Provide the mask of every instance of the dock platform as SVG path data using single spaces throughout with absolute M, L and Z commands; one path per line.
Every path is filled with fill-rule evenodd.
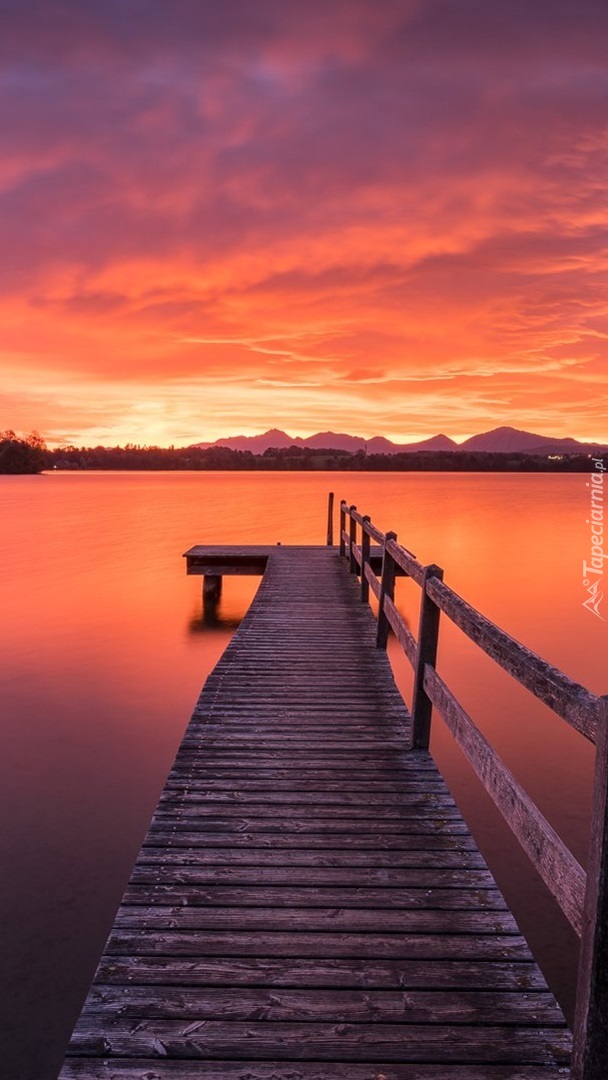
M 395 685 L 386 652 L 376 648 L 376 622 L 370 606 L 361 602 L 359 582 L 333 547 L 283 547 L 264 549 L 264 575 L 252 605 L 202 691 L 135 866 L 66 1058 L 59 1080 L 447 1080 L 563 1080 L 569 1073 L 571 1037 L 562 1015 L 428 751 L 407 749 L 410 716 Z M 229 559 L 214 563 L 228 573 Z

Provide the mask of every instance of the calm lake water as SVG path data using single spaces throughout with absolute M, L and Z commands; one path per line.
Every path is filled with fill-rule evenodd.
M 4 1080 L 54 1080 L 135 858 L 200 688 L 254 595 L 257 579 L 226 579 L 217 627 L 205 626 L 201 616 L 201 578 L 187 578 L 181 554 L 194 543 L 324 543 L 328 489 L 370 514 L 379 528 L 394 529 L 421 561 L 442 564 L 446 582 L 508 631 L 597 693 L 608 693 L 607 625 L 582 608 L 581 564 L 588 551 L 586 475 L 404 474 L 58 473 L 34 477 L 0 477 L 3 547 L 0 563 L 1 626 L 0 681 L 2 731 L 0 860 L 4 872 L 0 903 L 2 987 L 0 1002 Z M 458 631 L 444 625 L 439 670 L 581 861 L 585 858 L 592 769 L 592 748 L 485 659 Z M 433 751 L 555 993 L 568 1013 L 571 1009 L 576 960 L 576 940 L 438 720 L 433 729 Z M 398 603 L 416 632 L 418 588 L 400 581 Z M 399 683 L 409 702 L 408 666 L 391 642 L 391 656 Z

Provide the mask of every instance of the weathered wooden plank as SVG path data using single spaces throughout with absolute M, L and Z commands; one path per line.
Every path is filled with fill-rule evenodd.
M 479 935 L 441 933 L 432 935 L 417 934 L 328 932 L 318 933 L 263 932 L 207 930 L 189 931 L 170 930 L 153 933 L 113 929 L 106 947 L 106 956 L 127 955 L 250 957 L 321 958 L 382 959 L 467 960 L 480 961 L 531 960 L 531 954 L 524 938 L 515 934 L 502 935 L 494 933 Z
M 84 1018 L 74 1034 L 70 1052 L 98 1056 L 147 1056 L 158 1059 L 168 1057 L 206 1060 L 228 1055 L 259 1059 L 272 1056 L 279 1060 L 324 1060 L 356 1061 L 371 1053 L 380 1061 L 451 1061 L 456 1053 L 470 1062 L 547 1064 L 561 1061 L 565 1065 L 569 1061 L 570 1037 L 568 1032 L 555 1028 L 518 1028 L 516 1039 L 508 1026 L 465 1025 L 367 1024 L 317 1023 L 277 1023 L 270 1021 L 258 1024 L 253 1039 L 250 1025 L 227 1021 L 140 1020 L 135 1026 L 128 1020 L 117 1018 L 105 1024 L 96 1017 Z
M 330 768 L 334 774 L 338 772 L 356 774 L 365 768 L 376 775 L 391 773 L 398 776 L 401 769 L 401 754 L 393 756 L 380 752 L 362 755 L 355 750 L 338 754 L 333 751 L 323 755 L 320 744 L 314 752 L 302 752 L 296 747 L 290 750 L 289 755 L 293 770 L 299 771 L 300 762 L 303 768 Z M 194 753 L 200 761 L 208 762 L 210 768 L 235 768 L 240 765 L 243 769 L 258 769 L 280 767 L 281 756 L 267 753 L 257 753 L 249 747 L 246 751 L 230 751 L 220 748 L 216 749 L 213 754 L 208 754 L 203 750 L 197 755 L 194 747 L 189 753 Z M 184 760 L 180 753 L 180 762 Z M 352 762 L 352 771 L 348 766 Z
M 345 723 L 361 720 L 372 723 L 377 730 L 399 719 L 399 711 L 393 708 L 394 701 L 388 694 L 383 701 L 381 695 L 368 692 L 370 686 L 349 709 L 348 704 L 349 687 L 339 687 L 334 684 L 332 693 L 344 695 L 344 700 L 338 699 L 333 707 L 328 707 L 327 695 L 311 690 L 291 688 L 291 694 L 277 688 L 274 694 L 273 689 L 266 686 L 257 693 L 245 686 L 241 688 L 241 693 L 226 700 L 224 715 L 229 722 L 233 713 L 237 719 L 248 717 L 274 723 L 286 713 L 298 715 L 300 722 L 311 722 L 318 718 L 335 724 L 341 720 Z M 374 714 L 380 706 L 383 710 L 382 715 Z M 309 677 L 315 677 L 312 669 Z M 213 713 L 209 711 L 207 715 L 211 717 Z
M 203 819 L 195 813 L 181 814 L 176 809 L 171 813 L 156 813 L 151 828 L 179 828 L 220 833 L 230 831 L 238 833 L 290 835 L 297 834 L 304 836 L 309 833 L 339 838 L 343 835 L 353 835 L 355 830 L 349 818 L 335 818 L 331 820 L 311 821 L 301 817 L 293 817 L 287 822 L 269 818 L 256 818 L 239 816 L 228 817 L 216 816 Z M 401 819 L 390 818 L 384 821 L 373 820 L 357 822 L 356 833 L 368 834 L 373 833 L 379 836 L 396 833 L 407 821 L 407 831 L 419 835 L 435 835 L 452 832 L 457 833 L 467 831 L 457 811 L 442 811 L 422 821 L 415 807 L 410 815 L 403 814 Z
M 141 850 L 138 864 L 142 866 L 154 865 L 163 866 L 168 870 L 173 867 L 216 865 L 224 863 L 234 866 L 256 866 L 260 868 L 276 866 L 293 868 L 298 867 L 344 867 L 360 869 L 366 867 L 376 870 L 403 870 L 406 874 L 410 869 L 441 870 L 452 869 L 467 870 L 471 869 L 485 870 L 486 866 L 483 857 L 478 851 L 410 849 L 405 851 L 379 851 L 343 850 L 339 847 L 321 850 L 304 848 L 275 850 L 266 848 L 255 852 L 230 847 L 207 850 L 203 848 L 192 849 L 190 856 L 184 850 L 162 852 L 156 847 L 145 847 Z
M 252 853 L 247 849 L 236 849 L 231 845 L 221 848 L 216 846 L 208 852 L 198 847 L 193 849 L 190 855 L 183 851 L 161 853 L 156 845 L 149 847 L 144 844 L 139 862 L 143 865 L 151 863 L 163 864 L 167 867 L 189 863 L 196 865 L 228 863 L 232 866 L 278 866 L 370 868 L 404 870 L 422 869 L 428 870 L 431 877 L 437 870 L 486 870 L 485 862 L 478 851 L 446 848 L 435 851 L 426 848 L 380 851 L 365 849 L 345 849 L 339 842 L 331 849 L 302 848 L 266 848 Z
M 286 860 L 284 864 L 268 866 L 219 864 L 162 866 L 162 860 L 157 863 L 140 862 L 135 868 L 131 879 L 133 884 L 154 884 L 177 883 L 194 886 L 218 884 L 241 886 L 284 885 L 288 884 L 319 887 L 330 886 L 344 888 L 357 886 L 368 887 L 384 886 L 389 887 L 448 888 L 492 888 L 492 879 L 487 870 L 453 869 L 416 869 L 400 870 L 381 868 L 356 867 L 339 868 L 302 865 Z
M 297 726 L 290 720 L 273 716 L 268 719 L 261 717 L 259 705 L 249 713 L 243 709 L 233 718 L 226 717 L 224 721 L 213 714 L 202 716 L 199 723 L 194 722 L 189 727 L 189 732 L 211 737 L 221 733 L 228 737 L 238 736 L 299 735 L 302 739 L 316 736 L 355 740 L 359 736 L 376 739 L 380 729 L 395 741 L 403 737 L 404 725 L 398 717 L 394 722 L 382 717 L 382 724 L 370 709 L 367 713 L 350 713 L 346 715 L 313 712 L 308 702 L 300 711 Z M 248 706 L 255 704 L 256 698 L 244 687 Z
M 185 807 L 202 802 L 210 812 L 221 812 L 225 807 L 246 806 L 249 811 L 254 813 L 261 809 L 271 814 L 278 809 L 290 811 L 314 809 L 315 815 L 340 809 L 347 813 L 353 809 L 361 811 L 361 794 L 347 791 L 273 790 L 241 790 L 234 788 L 219 790 L 207 789 L 204 784 L 200 786 L 183 782 L 165 788 L 159 803 L 163 808 L 177 802 Z M 366 793 L 365 804 L 366 816 L 373 816 L 374 810 L 399 811 L 403 807 L 443 807 L 454 804 L 445 793 L 443 786 L 429 782 L 428 787 L 424 785 L 409 785 L 401 793 L 381 792 Z
M 296 796 L 303 794 L 312 795 L 318 794 L 328 798 L 336 794 L 344 796 L 350 799 L 356 796 L 361 801 L 361 785 L 353 782 L 351 787 L 347 781 L 327 780 L 323 783 L 315 781 L 302 782 L 297 776 L 290 780 L 264 780 L 257 778 L 245 777 L 226 779 L 216 779 L 207 777 L 204 772 L 193 776 L 186 770 L 184 775 L 174 773 L 170 775 L 165 785 L 165 792 L 175 792 L 185 790 L 195 793 L 210 795 L 217 794 L 222 795 L 233 794 L 241 798 L 259 794 L 268 795 L 286 792 Z M 390 799 L 394 798 L 399 799 L 406 788 L 406 783 L 371 780 L 366 782 L 366 801 L 371 796 Z M 445 790 L 443 783 L 432 774 L 426 781 L 423 774 L 415 774 L 407 780 L 407 790 L 417 792 L 429 790 Z
M 328 768 L 326 763 L 317 767 L 297 766 L 293 765 L 251 766 L 237 761 L 227 766 L 219 766 L 205 761 L 204 755 L 200 752 L 178 753 L 176 765 L 169 774 L 169 778 L 180 774 L 187 769 L 195 778 L 198 774 L 210 780 L 236 779 L 265 781 L 286 780 L 299 782 L 303 785 L 321 781 L 343 783 L 347 790 L 351 784 L 355 787 L 359 780 L 372 785 L 387 783 L 406 784 L 410 776 L 436 774 L 436 766 L 432 763 L 425 763 L 408 760 L 398 767 L 391 767 L 384 769 L 376 769 L 372 767 L 350 768 L 346 765 L 342 771 L 342 775 L 333 768 Z
M 161 993 L 157 987 L 124 986 L 119 988 L 98 983 L 92 990 L 89 1000 L 89 1015 L 92 1023 L 95 1016 L 110 1021 L 113 1015 L 119 1015 L 126 1020 L 148 1018 L 284 1022 L 305 1021 L 322 1022 L 329 1013 L 339 1023 L 370 1022 L 420 1024 L 502 1024 L 507 1016 L 510 1024 L 518 1023 L 528 1027 L 554 1026 L 564 1028 L 563 1017 L 550 993 L 529 991 L 526 995 L 493 991 L 339 990 L 305 990 L 270 988 L 242 988 L 218 989 L 211 995 L 204 989 L 163 986 Z
M 566 1069 L 557 1065 L 529 1064 L 510 1064 L 404 1063 L 406 1064 L 381 1062 L 370 1054 L 366 1062 L 289 1062 L 287 1074 L 285 1061 L 205 1061 L 204 1080 L 565 1080 Z M 112 1059 L 68 1058 L 61 1075 L 63 1080 L 201 1080 L 201 1064 L 196 1061 L 159 1059 Z
M 228 731 L 232 718 L 243 728 L 249 722 L 265 725 L 273 729 L 280 729 L 282 717 L 279 707 L 290 710 L 290 715 L 298 714 L 298 729 L 291 728 L 292 734 L 301 728 L 322 728 L 327 735 L 328 724 L 347 730 L 349 734 L 354 734 L 353 727 L 368 725 L 371 734 L 377 735 L 379 727 L 387 731 L 392 727 L 398 733 L 400 717 L 392 707 L 391 698 L 386 699 L 387 712 L 380 716 L 374 711 L 379 707 L 378 695 L 363 693 L 349 711 L 347 697 L 350 688 L 336 686 L 333 679 L 325 691 L 322 685 L 311 688 L 283 687 L 282 692 L 278 683 L 274 687 L 265 683 L 263 687 L 244 686 L 235 689 L 225 702 L 224 716 Z M 330 687 L 332 693 L 344 694 L 344 702 L 338 701 L 334 707 L 328 709 L 327 698 Z M 200 717 L 208 722 L 217 714 L 209 710 Z M 196 730 L 196 720 L 190 730 Z
M 133 984 L 187 987 L 256 987 L 400 989 L 467 991 L 511 991 L 525 995 L 533 991 L 547 991 L 546 983 L 533 959 L 485 961 L 423 958 L 418 960 L 388 957 L 346 958 L 287 958 L 215 956 L 181 957 L 128 955 L 124 956 L 103 956 L 96 976 L 101 984 L 129 985 Z
M 263 908 L 244 904 L 238 907 L 227 907 L 179 905 L 173 907 L 157 902 L 149 905 L 121 905 L 114 924 L 116 930 L 139 931 L 152 934 L 178 928 L 182 931 L 205 930 L 270 931 L 274 932 L 311 933 L 337 932 L 362 933 L 442 934 L 447 931 L 454 934 L 519 934 L 510 912 L 494 910 L 379 908 L 299 906 Z
M 230 555 L 235 558 L 251 558 L 260 555 L 268 555 L 274 553 L 275 549 L 275 545 L 255 545 L 243 544 L 229 545 L 219 544 L 215 545 L 205 544 L 204 545 L 196 544 L 189 548 L 182 556 L 184 558 L 210 554 Z
M 280 800 L 291 798 L 297 799 L 306 797 L 308 802 L 317 795 L 320 801 L 334 802 L 338 798 L 353 802 L 358 795 L 359 806 L 361 802 L 361 785 L 346 778 L 323 782 L 313 780 L 303 781 L 295 775 L 291 780 L 265 780 L 257 775 L 257 770 L 251 770 L 249 776 L 242 773 L 240 777 L 232 779 L 211 779 L 203 772 L 193 772 L 185 767 L 180 770 L 174 770 L 168 778 L 165 787 L 166 792 L 182 790 L 186 788 L 194 793 L 198 791 L 221 797 L 233 794 L 241 798 L 274 797 Z M 442 781 L 433 774 L 415 773 L 403 780 L 396 779 L 370 780 L 366 787 L 366 800 L 370 798 L 395 804 L 408 793 L 416 795 L 430 792 L 450 798 Z
M 498 889 L 417 888 L 351 888 L 270 886 L 211 886 L 189 887 L 170 883 L 161 885 L 129 885 L 123 897 L 123 905 L 160 903 L 176 906 L 213 905 L 223 907 L 245 906 L 273 907 L 327 907 L 349 909 L 356 907 L 376 909 L 383 908 L 472 909 L 476 911 L 507 911 L 503 896 Z
M 186 560 L 186 573 L 191 574 L 202 573 L 201 567 L 208 566 L 213 570 L 219 565 L 227 565 L 227 573 L 243 574 L 248 571 L 253 574 L 264 574 L 269 557 L 274 551 L 274 547 L 267 545 L 251 546 L 225 545 L 195 545 L 182 555 Z
M 327 760 L 331 755 L 341 756 L 355 752 L 369 757 L 373 760 L 379 758 L 386 760 L 393 749 L 397 754 L 403 752 L 403 740 L 386 738 L 380 748 L 376 739 L 369 739 L 362 736 L 361 740 L 354 737 L 350 740 L 334 738 L 326 740 Z M 295 752 L 304 753 L 319 750 L 319 744 L 324 741 L 321 734 L 312 739 L 309 735 L 296 736 L 292 739 L 285 735 L 259 735 L 254 744 L 256 753 L 266 753 Z M 252 750 L 252 742 L 243 735 L 222 742 L 216 734 L 206 741 L 204 757 L 213 758 L 214 751 L 218 750 L 222 754 L 238 754 Z M 195 741 L 190 736 L 184 744 L 195 746 Z M 444 785 L 435 784 L 440 787 L 445 791 Z
M 192 575 L 210 577 L 237 576 L 262 576 L 265 570 L 265 561 L 249 561 L 235 564 L 229 561 L 217 561 L 206 558 L 188 560 L 187 569 L 187 574 Z
M 379 810 L 379 820 L 411 818 L 416 811 L 423 813 L 427 810 L 436 816 L 443 813 L 457 809 L 441 789 L 431 786 L 430 792 L 425 792 L 422 785 L 404 788 L 402 796 L 394 792 L 371 792 L 363 809 L 354 792 L 286 789 L 277 791 L 253 790 L 240 791 L 234 787 L 219 789 L 207 789 L 204 782 L 189 784 L 186 775 L 181 781 L 177 780 L 165 790 L 159 803 L 159 811 L 166 812 L 177 806 L 186 811 L 194 806 L 205 816 L 222 816 L 236 812 L 260 818 L 284 811 L 287 819 L 292 816 L 309 820 L 346 818 L 354 822 L 373 818 L 375 810 Z M 400 828 L 396 823 L 395 832 Z
M 359 830 L 355 834 L 341 833 L 338 841 L 335 837 L 311 832 L 304 834 L 292 831 L 288 833 L 245 833 L 238 831 L 230 833 L 213 833 L 203 829 L 196 831 L 181 822 L 177 825 L 163 827 L 153 822 L 142 849 L 142 855 L 151 848 L 159 847 L 166 849 L 174 848 L 223 847 L 261 849 L 335 849 L 337 842 L 340 850 L 371 851 L 407 851 L 416 850 L 435 851 L 476 850 L 475 842 L 463 825 L 451 825 L 440 833 L 427 831 L 414 833 L 404 832 L 381 834 Z
M 289 803 L 277 800 L 275 805 L 248 801 L 245 806 L 226 800 L 200 800 L 184 797 L 180 805 L 180 812 L 185 815 L 189 813 L 200 816 L 223 817 L 246 814 L 259 820 L 270 819 L 280 813 L 284 820 L 292 818 L 312 822 L 332 819 L 352 822 L 372 820 L 396 822 L 414 814 L 434 813 L 438 816 L 445 812 L 456 811 L 453 803 L 445 797 L 430 793 L 405 797 L 402 805 L 386 806 L 358 806 L 345 803 L 341 804 L 325 803 L 321 804 Z M 169 798 L 160 804 L 156 817 L 160 818 L 165 811 L 172 811 L 172 802 Z

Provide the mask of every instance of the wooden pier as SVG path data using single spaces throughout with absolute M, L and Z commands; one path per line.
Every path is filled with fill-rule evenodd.
M 187 555 L 189 572 L 217 578 L 234 571 L 264 574 L 255 600 L 201 693 L 137 861 L 60 1074 L 60 1080 L 453 1080 L 601 1080 L 604 1048 L 593 1021 L 606 990 L 601 948 L 583 937 L 598 975 L 582 988 L 584 1045 L 570 1073 L 571 1037 L 560 1012 L 427 749 L 430 694 L 453 728 L 465 723 L 432 670 L 438 620 L 424 603 L 447 603 L 445 594 L 431 600 L 426 586 L 441 583 L 441 572 L 420 566 L 410 553 L 343 504 L 339 547 L 193 548 Z M 413 719 L 398 692 L 384 648 L 390 624 L 417 668 Z M 421 582 L 423 599 L 418 643 L 400 620 L 391 591 L 397 569 Z M 572 909 L 581 898 L 576 868 L 557 860 L 537 811 L 531 843 L 560 875 Z M 370 587 L 380 600 L 379 623 L 365 600 Z M 508 797 L 521 818 L 520 792 L 512 788 Z M 582 725 L 583 699 L 579 692 L 575 711 Z M 587 888 L 585 926 L 593 914 Z M 358 545 L 352 520 L 362 528 Z M 380 562 L 370 540 L 382 547 Z

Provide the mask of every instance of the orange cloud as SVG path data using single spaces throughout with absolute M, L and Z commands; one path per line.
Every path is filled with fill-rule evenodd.
M 12 101 L 0 168 L 0 233 L 6 254 L 0 274 L 2 426 L 41 430 L 52 442 L 186 442 L 279 426 L 299 435 L 330 427 L 404 439 L 444 432 L 458 437 L 505 422 L 553 434 L 608 439 L 606 399 L 606 71 L 602 45 L 608 13 L 593 1 L 553 5 L 550 18 L 540 0 L 503 5 L 490 0 L 373 3 L 369 0 L 201 4 L 193 0 L 126 5 L 64 0 L 51 21 L 34 0 L 26 0 L 1 17 L 0 72 Z

